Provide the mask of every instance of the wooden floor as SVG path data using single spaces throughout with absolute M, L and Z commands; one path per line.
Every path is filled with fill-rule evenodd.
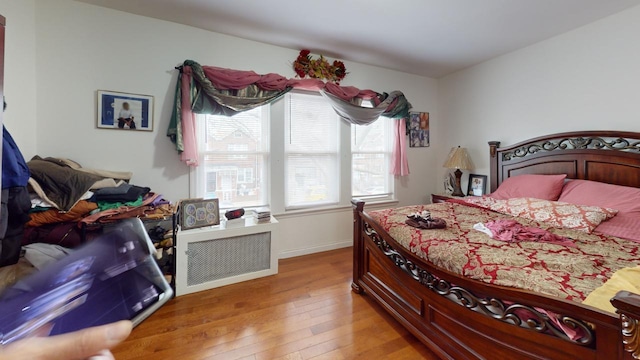
M 263 278 L 175 298 L 136 328 L 128 339 L 113 351 L 116 359 L 372 359 L 438 359 L 434 355 L 368 297 L 351 292 L 352 249 L 346 248 L 302 257 L 280 260 L 279 274 Z

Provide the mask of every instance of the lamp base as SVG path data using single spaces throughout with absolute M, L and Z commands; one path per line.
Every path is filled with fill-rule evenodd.
M 461 180 L 462 172 L 460 169 L 456 169 L 454 173 L 455 177 L 455 182 L 453 185 L 453 193 L 450 195 L 461 197 L 465 196 L 466 195 L 462 192 L 461 185 Z

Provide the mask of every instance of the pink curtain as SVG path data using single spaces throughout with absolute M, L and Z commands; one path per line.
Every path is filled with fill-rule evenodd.
M 406 131 L 405 119 L 394 119 L 394 144 L 392 156 L 392 161 L 390 170 L 393 175 L 400 176 L 405 176 L 409 175 L 409 169 L 407 156 Z
M 182 105 L 181 109 L 182 125 L 182 136 L 184 144 L 184 149 L 181 155 L 181 160 L 190 166 L 198 166 L 198 158 L 195 116 L 191 109 L 191 89 L 192 73 L 190 67 L 185 67 L 181 79 L 181 101 Z

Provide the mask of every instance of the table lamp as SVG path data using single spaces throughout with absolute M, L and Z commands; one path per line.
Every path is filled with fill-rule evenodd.
M 443 167 L 451 169 L 456 169 L 454 173 L 455 177 L 455 182 L 453 185 L 453 191 L 452 196 L 464 196 L 464 195 L 461 189 L 461 179 L 462 173 L 461 169 L 464 170 L 472 169 L 473 165 L 469 155 L 465 148 L 459 146 L 451 149 L 446 161 L 443 166 Z

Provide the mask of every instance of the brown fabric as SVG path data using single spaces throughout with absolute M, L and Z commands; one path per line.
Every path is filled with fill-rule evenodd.
M 408 225 L 419 228 L 424 229 L 441 229 L 446 228 L 447 225 L 445 220 L 439 218 L 423 219 L 419 219 L 409 218 L 404 222 Z
M 84 200 L 80 200 L 69 212 L 61 212 L 57 209 L 51 209 L 46 211 L 31 213 L 31 220 L 25 225 L 32 227 L 41 226 L 47 224 L 51 224 L 59 222 L 64 222 L 79 221 L 93 210 L 98 208 L 96 203 Z

